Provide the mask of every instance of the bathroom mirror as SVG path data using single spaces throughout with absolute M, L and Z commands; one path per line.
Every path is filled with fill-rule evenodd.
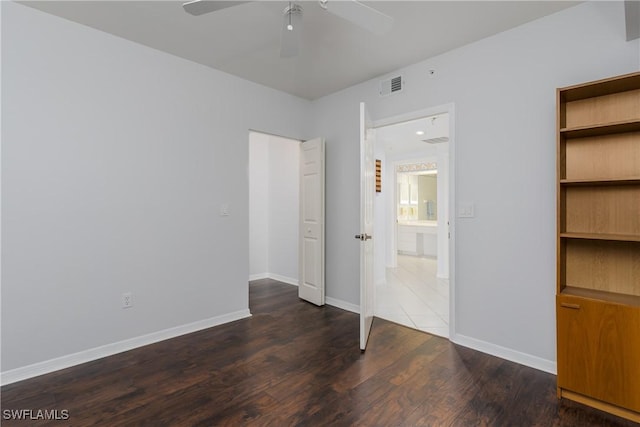
M 437 221 L 437 170 L 425 170 L 427 171 L 407 172 L 397 172 L 398 194 L 398 200 L 397 213 L 399 221 Z

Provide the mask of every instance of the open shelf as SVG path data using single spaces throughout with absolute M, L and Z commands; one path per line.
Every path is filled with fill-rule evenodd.
M 616 236 L 640 236 L 640 185 L 597 185 L 591 186 L 579 185 L 577 186 L 561 186 L 560 199 L 560 208 L 562 213 L 560 233 L 575 233 L 587 235 L 596 235 L 611 236 L 614 241 Z
M 577 138 L 598 136 L 629 132 L 640 131 L 640 119 L 635 119 L 631 120 L 627 120 L 613 123 L 600 124 L 589 126 L 581 126 L 569 128 L 564 128 L 560 129 L 560 134 L 566 138 Z
M 566 87 L 562 89 L 561 98 L 562 102 L 569 102 L 623 92 L 632 89 L 640 87 L 640 73 L 636 72 L 620 76 L 609 78 L 587 83 Z
M 564 186 L 589 186 L 612 185 L 635 185 L 640 184 L 640 177 L 628 177 L 626 178 L 614 178 L 592 179 L 561 179 L 560 184 Z
M 591 290 L 620 294 L 640 296 L 640 277 L 637 272 L 638 265 L 640 258 L 640 246 L 639 241 L 601 239 L 602 235 L 582 233 L 571 233 L 578 238 L 561 238 L 562 251 L 561 255 L 562 263 L 559 280 L 559 292 L 564 285 Z M 626 235 L 620 239 L 629 239 Z
M 616 184 L 624 185 L 629 184 L 637 184 L 640 179 L 640 131 L 635 132 L 617 133 L 572 139 L 560 138 L 559 143 L 560 155 L 562 159 L 559 172 L 560 183 L 572 185 L 593 184 L 601 185 Z
M 583 288 L 571 286 L 565 286 L 559 294 L 574 296 L 613 303 L 622 304 L 636 307 L 640 307 L 640 296 L 630 295 Z
M 640 236 L 636 235 L 609 234 L 597 233 L 585 233 L 567 232 L 563 232 L 559 234 L 561 238 L 575 239 L 596 240 L 618 241 L 635 242 L 640 242 Z

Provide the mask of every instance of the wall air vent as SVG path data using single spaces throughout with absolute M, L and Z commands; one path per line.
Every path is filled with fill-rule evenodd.
M 435 144 L 447 142 L 449 141 L 449 138 L 447 137 L 434 137 L 436 138 L 432 138 L 423 140 L 423 142 L 425 142 L 431 144 Z
M 380 91 L 379 89 L 380 96 L 387 96 L 391 94 L 401 92 L 404 87 L 404 82 L 401 76 L 397 76 L 380 82 Z

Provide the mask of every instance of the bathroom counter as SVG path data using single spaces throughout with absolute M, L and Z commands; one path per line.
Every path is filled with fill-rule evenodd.
M 412 221 L 398 221 L 397 234 L 397 250 L 403 253 L 414 255 L 437 256 L 437 239 L 438 225 L 437 221 L 424 221 L 414 220 Z
M 437 221 L 417 220 L 401 220 L 403 221 L 398 221 L 398 225 L 401 226 L 412 226 L 431 227 L 437 227 Z

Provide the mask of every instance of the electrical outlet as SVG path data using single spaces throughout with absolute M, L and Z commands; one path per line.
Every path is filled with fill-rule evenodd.
M 129 308 L 133 306 L 132 294 L 131 292 L 127 292 L 122 294 L 122 308 Z

